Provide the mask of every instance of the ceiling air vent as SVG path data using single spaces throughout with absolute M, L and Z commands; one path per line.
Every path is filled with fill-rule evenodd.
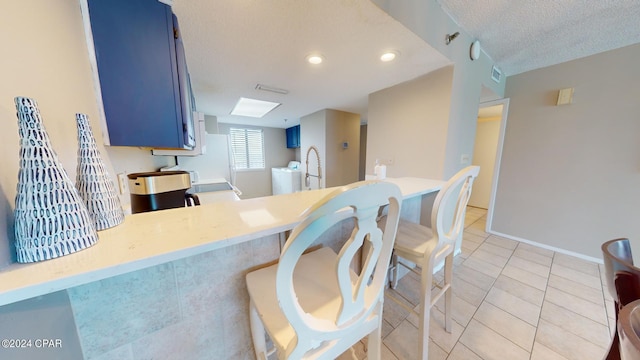
M 261 84 L 257 84 L 255 88 L 257 90 L 272 92 L 280 94 L 288 94 L 289 91 L 284 89 L 268 86 Z
M 500 70 L 494 65 L 492 68 L 491 77 L 496 83 L 499 83 L 501 79 L 502 74 Z

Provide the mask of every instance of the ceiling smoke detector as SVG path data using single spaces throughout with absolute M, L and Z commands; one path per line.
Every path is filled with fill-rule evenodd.
M 481 50 L 479 40 L 476 40 L 472 42 L 470 46 L 470 59 L 473 61 L 479 59 Z
M 257 84 L 255 88 L 257 90 L 266 91 L 281 94 L 285 95 L 288 94 L 289 90 L 274 87 L 268 86 L 261 84 Z

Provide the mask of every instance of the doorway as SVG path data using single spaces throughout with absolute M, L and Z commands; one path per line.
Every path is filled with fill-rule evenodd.
M 501 104 L 486 106 L 481 105 L 478 112 L 476 133 L 474 145 L 473 160 L 472 165 L 480 166 L 481 170 L 480 174 L 474 182 L 472 195 L 469 201 L 469 205 L 488 210 L 490 201 L 492 177 L 495 163 L 495 157 L 498 144 L 503 105 Z
M 474 184 L 472 195 L 468 205 L 488 210 L 487 215 L 486 230 L 490 230 L 493 211 L 493 207 L 498 180 L 498 176 L 508 109 L 508 99 L 500 99 L 480 103 L 479 107 L 477 128 L 476 133 L 472 165 L 477 165 L 481 167 L 480 173 Z

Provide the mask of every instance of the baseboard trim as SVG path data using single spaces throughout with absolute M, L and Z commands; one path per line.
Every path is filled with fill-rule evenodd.
M 596 258 L 579 253 L 556 247 L 545 244 L 540 243 L 522 238 L 498 232 L 490 229 L 487 233 L 498 236 L 524 243 L 556 252 L 575 257 L 588 261 L 593 262 L 600 264 L 603 264 L 603 259 L 599 258 Z

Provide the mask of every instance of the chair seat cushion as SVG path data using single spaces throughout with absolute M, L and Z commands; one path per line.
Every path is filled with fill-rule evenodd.
M 316 317 L 335 320 L 340 309 L 341 303 L 335 268 L 337 259 L 336 253 L 329 247 L 325 247 L 301 256 L 294 273 L 293 282 L 299 302 L 304 311 Z M 278 263 L 271 266 L 251 272 L 246 277 L 247 287 L 251 297 L 267 331 L 278 348 L 283 349 L 296 334 L 280 309 L 276 294 L 276 274 Z M 351 270 L 351 278 L 354 283 L 357 275 Z
M 426 251 L 428 242 L 433 238 L 433 233 L 431 229 L 425 226 L 415 223 L 403 220 L 400 220 L 396 237 L 396 241 L 394 245 L 394 249 L 397 255 L 410 261 L 417 263 L 423 258 Z

